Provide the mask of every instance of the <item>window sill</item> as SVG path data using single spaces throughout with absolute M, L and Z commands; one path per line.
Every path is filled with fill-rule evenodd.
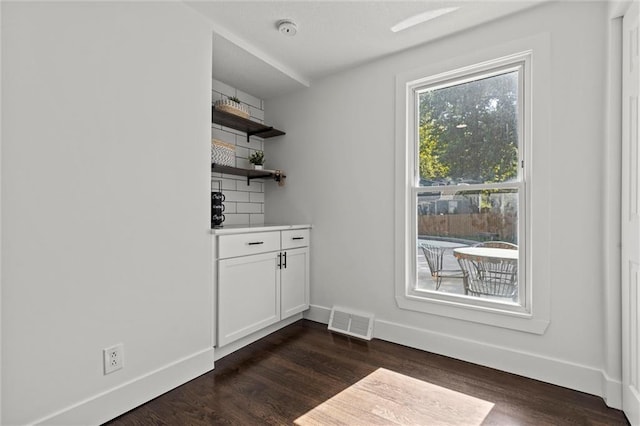
M 396 302 L 401 309 L 409 310 L 468 321 L 503 328 L 527 332 L 540 335 L 544 334 L 549 324 L 548 319 L 537 319 L 530 313 L 501 309 L 494 307 L 481 306 L 447 300 L 439 300 L 431 298 L 403 294 L 401 295 L 396 295 Z

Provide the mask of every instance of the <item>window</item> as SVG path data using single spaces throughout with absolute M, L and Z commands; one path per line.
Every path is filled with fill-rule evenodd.
M 520 274 L 520 249 L 518 245 L 525 203 L 524 196 L 523 162 L 521 158 L 523 62 L 446 80 L 410 88 L 415 102 L 415 136 L 412 141 L 415 162 L 412 191 L 412 209 L 416 210 L 415 230 L 417 253 L 415 268 L 416 281 L 412 290 L 413 294 L 426 293 L 426 297 L 472 298 L 465 303 L 490 305 L 499 304 L 501 309 L 518 310 L 526 306 L 526 281 Z
M 548 322 L 534 317 L 532 308 L 533 290 L 527 253 L 531 246 L 528 242 L 530 199 L 528 189 L 530 173 L 527 161 L 531 143 L 531 51 L 520 53 L 415 78 L 416 73 L 399 76 L 397 85 L 398 111 L 396 195 L 397 216 L 396 297 L 400 307 L 542 334 Z

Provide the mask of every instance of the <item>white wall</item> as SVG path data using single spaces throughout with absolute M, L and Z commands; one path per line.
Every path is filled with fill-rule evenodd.
M 211 31 L 196 13 L 180 3 L 2 2 L 2 162 L 1 166 L 2 248 L 2 424 L 20 424 L 42 421 L 60 424 L 102 422 L 213 367 L 211 340 L 211 279 L 209 227 L 210 147 Z M 125 369 L 104 377 L 102 370 L 102 349 L 116 343 L 124 343 Z
M 313 223 L 314 242 L 311 269 L 313 316 L 321 318 L 332 305 L 339 304 L 376 314 L 376 336 L 609 397 L 613 406 L 620 395 L 605 395 L 603 383 L 604 356 L 603 259 L 602 201 L 607 43 L 607 8 L 605 2 L 556 2 L 350 70 L 313 84 L 311 88 L 268 101 L 266 120 L 288 132 L 278 143 L 265 144 L 266 155 L 286 165 L 287 187 L 266 193 L 266 221 Z M 546 173 L 551 184 L 543 198 L 533 199 L 534 214 L 550 217 L 550 244 L 537 256 L 548 256 L 552 292 L 551 324 L 542 336 L 398 309 L 394 299 L 394 173 L 395 75 L 511 40 L 548 32 L 551 36 L 551 79 L 545 83 L 551 92 L 549 141 L 542 141 L 554 155 L 540 159 L 534 143 L 533 175 Z M 619 377 L 613 377 L 613 388 L 619 390 Z M 534 278 L 540 264 L 532 264 Z M 533 234 L 539 231 L 533 223 Z

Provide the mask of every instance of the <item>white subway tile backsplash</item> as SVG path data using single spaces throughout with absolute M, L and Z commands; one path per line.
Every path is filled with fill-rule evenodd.
M 235 136 L 234 134 L 224 130 L 218 128 L 214 128 L 212 127 L 211 133 L 213 138 L 232 144 L 235 144 Z
M 221 100 L 225 97 L 222 94 L 216 91 L 212 91 L 212 103 L 214 103 L 219 100 Z
M 264 214 L 250 214 L 250 224 L 253 225 L 260 225 L 264 224 Z
M 264 123 L 264 111 L 261 109 L 256 108 L 252 106 L 249 107 L 251 119 L 255 121 L 260 121 L 258 122 Z
M 248 185 L 246 177 L 217 173 L 212 173 L 212 191 L 218 191 L 221 185 L 225 198 L 225 220 L 223 225 L 237 225 L 264 224 L 264 183 L 263 179 L 251 180 Z M 218 125 L 212 124 L 211 137 L 229 143 L 236 145 L 236 167 L 249 169 L 253 167 L 248 161 L 249 154 L 257 150 L 264 150 L 264 142 L 262 138 L 256 137 L 251 137 L 249 143 L 244 132 Z M 249 106 L 251 119 L 258 122 L 264 123 L 264 101 L 256 97 L 236 89 L 218 80 L 213 79 L 212 84 L 212 104 L 217 100 L 236 95 L 241 101 Z
M 225 195 L 225 201 L 236 202 L 249 202 L 249 193 L 247 192 L 235 191 L 225 191 L 227 192 L 222 191 Z
M 216 191 L 220 191 L 222 188 L 221 189 L 222 183 L 222 179 L 218 178 L 214 178 L 212 175 L 211 184 L 211 190 L 212 192 Z
M 260 203 L 238 203 L 236 204 L 237 212 L 240 213 L 262 213 L 262 207 Z
M 228 85 L 218 80 L 214 79 L 212 81 L 212 90 L 220 93 L 226 97 L 224 98 L 231 96 L 237 96 L 237 90 L 231 86 Z
M 265 192 L 250 192 L 249 195 L 249 201 L 252 203 L 264 203 L 264 198 L 265 200 L 264 193 Z
M 254 107 L 261 109 L 262 103 L 260 99 L 256 97 L 246 93 L 240 90 L 236 90 L 237 96 L 240 100 L 242 102 Z
M 246 148 L 240 146 L 236 146 L 236 157 L 244 158 L 248 158 L 249 154 L 249 150 Z
M 222 226 L 227 225 L 245 225 L 250 224 L 249 219 L 250 215 L 248 214 L 225 214 L 225 220 Z
M 225 207 L 224 215 L 237 213 L 237 207 L 236 209 L 237 203 L 233 202 L 228 202 L 226 201 L 222 203 L 226 206 Z
M 235 191 L 237 188 L 237 181 L 234 179 L 233 179 L 226 178 L 222 179 L 222 190 L 225 191 Z M 228 175 L 223 175 L 226 176 L 230 176 Z
M 236 156 L 236 167 L 243 168 L 251 168 L 252 166 L 246 158 L 241 158 Z
M 251 180 L 249 185 L 244 187 L 242 190 L 245 190 L 251 192 L 262 193 L 264 190 L 264 186 L 261 180 Z
M 236 146 L 242 146 L 249 149 L 259 150 L 263 150 L 264 144 L 264 139 L 254 136 L 250 138 L 249 142 L 247 142 L 245 134 L 241 136 L 237 136 L 236 141 Z

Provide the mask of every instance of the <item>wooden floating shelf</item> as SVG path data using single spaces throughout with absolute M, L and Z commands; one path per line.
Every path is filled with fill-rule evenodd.
M 285 135 L 285 132 L 275 129 L 272 127 L 232 114 L 217 110 L 212 105 L 212 123 L 218 124 L 244 132 L 247 134 L 247 143 L 249 140 L 250 136 L 256 136 L 262 138 L 270 138 L 278 136 Z
M 265 178 L 272 178 L 278 182 L 287 177 L 284 173 L 268 170 L 260 170 L 248 169 L 240 168 L 212 163 L 211 168 L 212 172 L 222 173 L 246 177 L 247 179 L 247 184 L 249 186 L 250 180 L 254 179 Z

